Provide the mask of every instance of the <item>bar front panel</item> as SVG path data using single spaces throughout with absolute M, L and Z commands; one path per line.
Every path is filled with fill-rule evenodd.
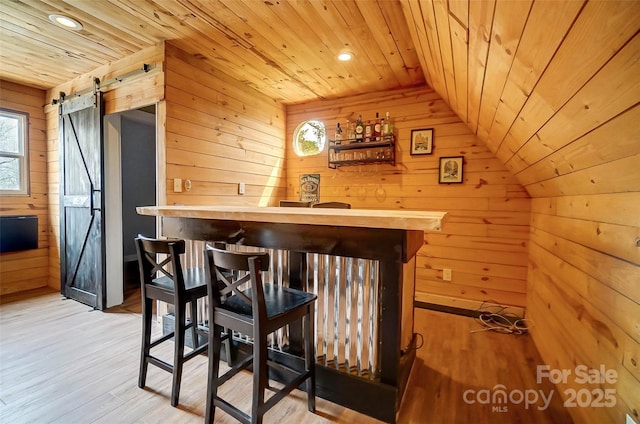
M 337 227 L 307 224 L 282 224 L 193 218 L 163 217 L 162 235 L 190 240 L 201 240 L 192 244 L 194 262 L 201 260 L 205 240 L 211 242 L 224 242 L 234 249 L 265 249 L 271 253 L 271 272 L 265 276 L 265 281 L 306 289 L 318 295 L 316 318 L 316 337 L 318 373 L 317 388 L 319 396 L 387 422 L 394 422 L 415 354 L 413 350 L 415 339 L 409 347 L 403 345 L 412 332 L 413 322 L 404 322 L 413 299 L 403 299 L 411 289 L 402 287 L 407 283 L 412 287 L 413 271 L 405 272 L 414 265 L 413 257 L 423 234 L 421 230 L 403 230 L 350 227 Z M 271 341 L 272 351 L 279 361 L 296 361 L 297 355 L 292 356 L 282 352 L 300 353 L 301 339 L 298 328 L 290 327 L 288 331 L 275 334 Z

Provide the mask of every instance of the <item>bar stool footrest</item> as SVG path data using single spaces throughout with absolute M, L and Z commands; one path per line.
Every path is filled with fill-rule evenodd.
M 248 356 L 250 357 L 245 358 L 241 363 L 233 367 L 224 374 L 218 377 L 218 388 L 233 377 L 238 373 L 243 370 L 249 367 L 253 362 L 253 356 Z
M 150 364 L 154 365 L 161 369 L 170 373 L 173 373 L 173 366 L 170 364 L 162 360 L 152 356 L 148 356 L 146 360 Z

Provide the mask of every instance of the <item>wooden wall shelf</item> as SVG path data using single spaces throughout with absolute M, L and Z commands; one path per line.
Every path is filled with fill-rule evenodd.
M 387 163 L 395 166 L 395 135 L 382 136 L 380 141 L 358 141 L 354 139 L 340 140 L 341 141 L 329 140 L 328 157 L 328 167 L 334 169 L 341 166 L 363 165 L 379 163 Z

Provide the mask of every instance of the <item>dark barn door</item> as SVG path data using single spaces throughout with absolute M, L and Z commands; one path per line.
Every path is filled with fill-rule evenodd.
M 60 106 L 59 138 L 60 144 L 60 222 L 61 291 L 63 295 L 99 309 L 104 309 L 106 300 L 104 223 L 103 179 L 103 110 L 101 93 L 97 92 L 70 100 L 64 100 Z

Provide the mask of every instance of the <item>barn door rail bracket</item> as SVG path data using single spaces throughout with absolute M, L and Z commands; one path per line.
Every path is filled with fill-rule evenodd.
M 59 96 L 60 97 L 52 100 L 52 105 L 61 104 L 65 101 L 73 100 L 74 98 L 81 97 L 92 92 L 94 94 L 98 91 L 106 91 L 106 88 L 114 84 L 125 82 L 129 79 L 136 77 L 142 74 L 145 74 L 156 68 L 156 64 L 147 64 L 145 63 L 139 68 L 115 77 L 114 77 L 102 82 L 97 77 L 93 79 L 93 87 L 82 90 L 68 95 L 63 92 L 60 92 Z

